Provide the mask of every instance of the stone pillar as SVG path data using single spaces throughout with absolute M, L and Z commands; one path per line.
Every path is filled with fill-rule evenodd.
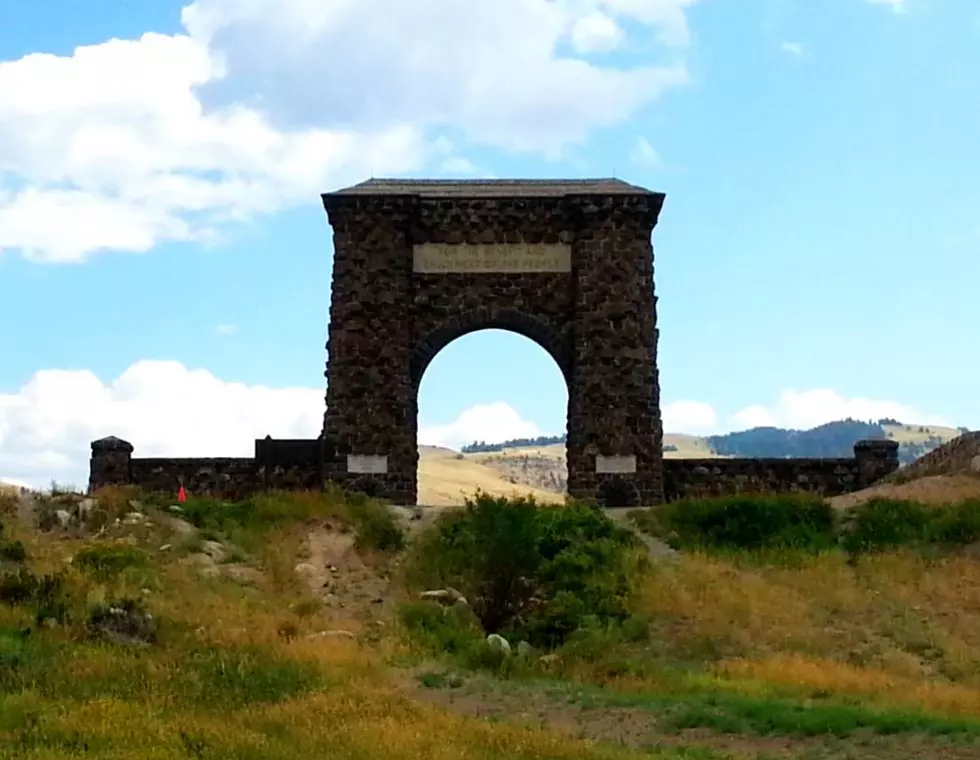
M 898 453 L 899 445 L 896 441 L 885 439 L 865 439 L 855 443 L 853 448 L 858 470 L 858 488 L 865 488 L 880 480 L 898 469 L 899 465 Z
M 576 292 L 572 370 L 569 391 L 567 457 L 569 495 L 579 498 L 595 498 L 606 506 L 654 505 L 663 502 L 663 459 L 657 364 L 656 298 L 652 286 L 653 255 L 651 237 L 664 197 L 660 195 L 600 197 L 570 197 L 578 220 L 573 249 L 573 271 Z
M 410 196 L 339 197 L 326 195 L 322 198 L 334 233 L 334 257 L 326 374 L 327 381 L 326 408 L 322 434 L 325 442 L 324 477 L 352 490 L 361 490 L 405 504 L 414 504 L 417 484 L 418 451 L 416 443 L 415 390 L 410 378 L 411 321 L 405 318 L 411 309 L 412 253 L 410 231 L 416 200 Z
M 101 487 L 109 485 L 125 485 L 131 482 L 130 462 L 134 447 L 128 442 L 114 436 L 110 436 L 91 442 L 90 477 L 87 491 L 91 493 Z

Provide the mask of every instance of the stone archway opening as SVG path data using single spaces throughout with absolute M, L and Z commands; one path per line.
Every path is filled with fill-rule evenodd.
M 417 383 L 418 504 L 429 506 L 458 504 L 479 489 L 492 494 L 529 493 L 542 501 L 562 501 L 567 489 L 566 437 L 567 433 L 568 387 L 555 344 L 546 349 L 531 317 L 503 327 L 499 318 L 492 326 L 467 326 L 434 334 L 418 354 L 428 357 L 416 367 Z

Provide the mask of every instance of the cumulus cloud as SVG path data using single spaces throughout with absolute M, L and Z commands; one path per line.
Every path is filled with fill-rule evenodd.
M 689 79 L 680 51 L 690 38 L 684 11 L 697 0 L 501 0 L 495 3 L 461 3 L 456 0 L 331 0 L 197 0 L 183 9 L 184 34 L 155 34 L 79 47 L 67 57 L 38 53 L 0 63 L 0 251 L 17 250 L 38 261 L 76 262 L 98 251 L 145 251 L 162 241 L 208 241 L 219 225 L 315 199 L 319 192 L 371 176 L 406 174 L 424 169 L 458 174 L 473 171 L 466 159 L 448 151 L 440 133 L 450 129 L 471 144 L 555 154 L 568 144 L 585 140 L 591 130 L 617 123 Z M 595 64 L 586 53 L 622 41 L 621 20 L 660 40 L 661 56 L 653 49 L 645 63 L 627 68 Z
M 717 425 L 717 415 L 713 407 L 707 403 L 692 401 L 678 401 L 663 405 L 661 410 L 662 424 L 665 432 L 678 433 L 701 433 L 713 431 Z
M 431 445 L 457 449 L 474 441 L 501 442 L 511 439 L 537 437 L 543 435 L 540 429 L 532 422 L 522 419 L 516 411 L 506 403 L 498 401 L 490 404 L 477 404 L 463 411 L 457 419 L 446 425 L 431 425 L 419 424 L 418 440 L 421 445 Z
M 731 429 L 741 429 L 763 426 L 773 426 L 800 429 L 807 429 L 827 422 L 849 418 L 861 420 L 875 420 L 883 418 L 894 418 L 903 422 L 936 425 L 952 425 L 949 421 L 902 403 L 890 400 L 858 397 L 846 398 L 829 389 L 819 389 L 800 391 L 790 389 L 782 392 L 776 403 L 770 406 L 749 406 L 735 413 L 730 420 Z
M 137 456 L 251 456 L 254 439 L 270 435 L 277 437 L 316 437 L 321 429 L 325 392 L 321 389 L 291 388 L 275 389 L 220 380 L 206 370 L 186 368 L 176 361 L 139 361 L 107 383 L 89 371 L 45 370 L 37 372 L 19 391 L 0 396 L 0 476 L 41 487 L 53 479 L 81 486 L 86 484 L 90 441 L 112 434 L 130 441 L 137 447 Z

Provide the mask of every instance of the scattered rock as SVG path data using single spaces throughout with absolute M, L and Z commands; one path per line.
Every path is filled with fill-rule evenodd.
M 126 514 L 122 522 L 127 525 L 136 525 L 141 524 L 146 521 L 146 517 L 143 513 L 134 511 Z
M 77 508 L 79 519 L 83 520 L 87 518 L 93 509 L 97 507 L 97 500 L 93 498 L 85 498 L 78 503 Z
M 316 574 L 317 570 L 316 567 L 309 563 L 299 563 L 294 568 L 295 573 L 304 577 L 310 577 Z
M 425 591 L 420 594 L 421 599 L 427 601 L 435 601 L 446 606 L 451 606 L 457 604 L 466 605 L 468 600 L 458 591 L 450 587 L 442 589 Z
M 67 528 L 70 523 L 72 519 L 72 515 L 66 510 L 62 509 L 55 510 L 55 515 L 59 523 L 63 528 Z
M 516 647 L 516 652 L 519 657 L 530 657 L 533 653 L 533 648 L 528 642 L 524 641 L 519 641 Z
M 312 639 L 335 638 L 342 638 L 352 640 L 356 638 L 355 634 L 349 631 L 341 630 L 326 630 L 310 634 L 307 638 Z
M 172 547 L 172 545 L 168 543 L 164 544 L 159 547 L 159 551 L 164 552 L 170 550 Z
M 223 545 L 219 542 L 211 540 L 202 542 L 202 552 L 209 557 L 216 563 L 223 562 L 227 556 L 227 552 Z
M 203 575 L 209 577 L 214 577 L 220 574 L 220 570 L 212 557 L 204 553 L 195 553 L 182 560 L 182 564 L 192 567 Z
M 511 647 L 508 641 L 503 637 L 498 634 L 491 634 L 487 636 L 486 641 L 491 650 L 500 651 L 506 654 L 510 654 L 511 650 Z
M 101 636 L 117 643 L 147 646 L 156 640 L 156 622 L 151 613 L 141 610 L 138 602 L 126 600 L 118 604 L 112 604 L 97 608 L 89 618 L 88 625 L 90 633 Z

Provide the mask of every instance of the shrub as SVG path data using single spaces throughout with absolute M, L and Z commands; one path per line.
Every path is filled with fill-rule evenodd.
M 530 498 L 509 499 L 479 493 L 460 511 L 443 515 L 419 542 L 410 558 L 407 574 L 410 585 L 449 586 L 459 589 L 468 600 L 485 633 L 509 633 L 542 647 L 556 647 L 590 615 L 605 621 L 626 619 L 636 568 L 636 539 L 632 532 L 614 523 L 597 506 L 574 504 L 562 507 L 539 506 Z
M 929 541 L 937 543 L 953 545 L 968 545 L 980 540 L 980 500 L 973 499 L 964 501 L 948 507 L 932 510 L 926 529 L 926 536 Z
M 22 541 L 17 540 L 11 541 L 0 541 L 0 561 L 5 561 L 17 563 L 22 563 L 26 561 L 27 555 L 26 548 Z
M 388 553 L 398 552 L 405 548 L 406 543 L 405 534 L 394 513 L 386 504 L 369 498 L 361 494 L 349 494 L 347 504 L 348 518 L 354 526 L 356 538 L 355 545 L 358 550 L 371 549 Z
M 47 619 L 63 622 L 67 619 L 69 608 L 67 591 L 63 576 L 59 574 L 36 576 L 24 567 L 14 573 L 5 573 L 0 576 L 0 602 L 12 606 L 30 606 L 34 608 L 36 620 L 40 623 Z
M 97 637 L 103 637 L 118 643 L 152 643 L 156 641 L 157 631 L 156 619 L 145 609 L 142 600 L 131 598 L 125 598 L 99 604 L 90 610 L 86 620 L 86 627 L 90 635 Z
M 850 512 L 847 522 L 843 528 L 840 543 L 843 549 L 852 554 L 873 552 L 922 542 L 926 536 L 926 527 L 930 519 L 929 508 L 919 502 L 887 499 L 873 499 L 856 507 Z
M 72 564 L 82 570 L 89 573 L 99 580 L 105 582 L 131 567 L 144 567 L 149 564 L 150 556 L 145 550 L 126 544 L 114 543 L 112 544 L 94 544 L 83 548 L 73 557 Z
M 676 548 L 713 548 L 751 550 L 774 549 L 801 549 L 818 550 L 832 548 L 836 542 L 834 510 L 825 500 L 804 494 L 774 494 L 770 495 L 737 495 L 706 499 L 690 499 L 670 503 L 661 507 L 634 513 L 637 524 L 643 529 L 667 540 Z
M 398 612 L 400 621 L 412 639 L 430 651 L 451 654 L 461 654 L 470 649 L 476 644 L 482 641 L 482 630 L 478 620 L 470 609 L 464 605 L 456 605 L 446 609 L 436 602 L 428 601 L 406 603 L 400 606 Z

